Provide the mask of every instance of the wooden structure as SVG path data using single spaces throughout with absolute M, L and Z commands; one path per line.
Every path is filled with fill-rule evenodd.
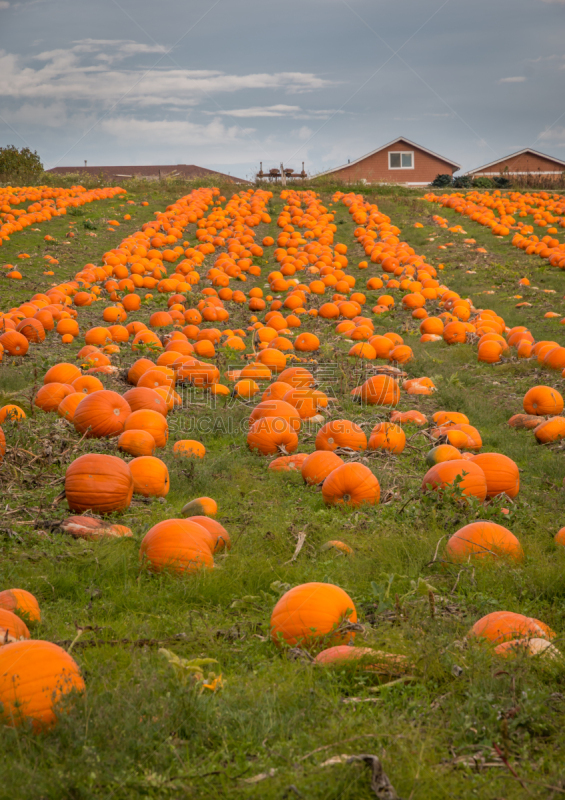
M 271 168 L 268 172 L 264 172 L 262 162 L 260 162 L 260 169 L 255 178 L 260 181 L 265 180 L 277 183 L 280 181 L 284 186 L 287 179 L 292 180 L 300 179 L 304 180 L 307 176 L 304 166 L 304 162 L 302 162 L 302 170 L 300 173 L 296 173 L 293 168 L 285 168 L 281 162 L 280 168 Z
M 476 177 L 481 176 L 489 177 L 500 176 L 511 177 L 509 176 L 560 177 L 565 173 L 565 161 L 552 157 L 529 148 L 519 151 L 469 171 L 468 174 Z
M 330 176 L 341 182 L 348 183 L 364 182 L 369 183 L 395 183 L 411 186 L 426 186 L 439 174 L 452 174 L 461 168 L 459 164 L 446 157 L 437 154 L 403 137 L 398 138 L 355 160 L 341 166 L 320 173 L 315 177 Z

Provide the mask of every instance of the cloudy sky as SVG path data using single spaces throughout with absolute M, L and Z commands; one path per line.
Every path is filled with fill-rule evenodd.
M 527 146 L 565 159 L 565 0 L 257 0 L 0 0 L 0 144 L 27 145 L 38 151 L 46 167 L 82 164 L 86 158 L 88 165 L 197 164 L 243 177 L 252 177 L 262 160 L 264 169 L 283 164 L 299 170 L 303 161 L 310 174 L 348 162 L 402 135 L 456 161 L 466 170 Z

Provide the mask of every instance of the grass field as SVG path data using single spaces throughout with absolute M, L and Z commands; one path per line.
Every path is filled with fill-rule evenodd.
M 399 331 L 416 356 L 406 367 L 410 377 L 430 376 L 439 390 L 429 398 L 402 394 L 399 410 L 418 409 L 428 416 L 441 409 L 464 412 L 483 437 L 483 450 L 505 453 L 521 468 L 521 490 L 514 503 L 494 501 L 487 506 L 420 494 L 430 442 L 417 428 L 406 427 L 410 446 L 399 456 L 378 452 L 366 456 L 381 485 L 381 505 L 349 509 L 324 506 L 319 489 L 304 486 L 300 474 L 271 473 L 267 458 L 248 452 L 244 431 L 253 404 L 220 397 L 214 408 L 197 397 L 169 416 L 170 442 L 159 454 L 170 470 L 171 492 L 161 500 L 137 500 L 115 520 L 133 528 L 134 538 L 95 542 L 69 539 L 58 526 L 68 514 L 65 502 L 54 505 L 68 464 L 82 452 L 118 453 L 114 440 L 81 440 L 72 425 L 32 407 L 33 398 L 49 365 L 74 359 L 84 341 L 62 346 L 54 333 L 20 360 L 5 356 L 0 366 L 0 406 L 13 402 L 25 408 L 27 420 L 3 425 L 9 449 L 0 469 L 2 506 L 0 588 L 23 587 L 37 596 L 44 616 L 31 635 L 72 649 L 88 688 L 50 732 L 36 736 L 31 729 L 1 727 L 0 797 L 88 800 L 92 798 L 334 798 L 344 800 L 375 797 L 367 765 L 332 758 L 342 755 L 376 754 L 400 798 L 406 800 L 556 798 L 565 795 L 565 664 L 521 657 L 502 661 L 488 649 L 466 641 L 465 635 L 477 618 L 500 608 L 540 618 L 556 631 L 558 649 L 565 629 L 565 549 L 556 547 L 552 537 L 565 523 L 563 448 L 538 445 L 531 431 L 508 428 L 509 417 L 522 411 L 522 395 L 537 383 L 564 390 L 564 379 L 530 360 L 509 359 L 499 365 L 479 364 L 475 345 L 420 344 L 418 325 L 395 298 L 396 309 L 373 319 L 376 333 Z M 402 230 L 401 237 L 436 266 L 444 264 L 440 279 L 479 308 L 493 308 L 509 326 L 526 325 L 537 340 L 563 340 L 559 318 L 544 319 L 547 310 L 565 314 L 562 273 L 477 224 L 420 199 L 417 192 L 375 194 L 365 193 Z M 18 264 L 24 279 L 17 282 L 0 277 L 0 310 L 6 311 L 53 284 L 67 280 L 188 191 L 187 185 L 131 184 L 126 200 L 99 201 L 81 211 L 15 234 L 0 249 L 0 264 Z M 321 669 L 306 656 L 277 648 L 269 639 L 269 614 L 284 589 L 309 581 L 336 583 L 354 599 L 361 627 L 355 643 L 408 656 L 410 679 L 380 683 L 368 670 Z M 202 494 L 214 497 L 233 544 L 230 554 L 216 558 L 218 569 L 185 578 L 139 570 L 139 542 L 150 527 L 162 519 L 178 517 L 185 502 Z M 323 342 L 316 358 L 335 397 L 330 416 L 372 424 L 388 417 L 388 409 L 356 406 L 349 393 L 359 382 L 359 365 L 346 357 L 351 344 L 335 334 L 333 323 L 304 315 L 301 330 L 313 330 Z M 445 539 L 466 523 L 486 517 L 510 528 L 524 546 L 523 565 L 491 564 L 461 568 L 439 564 Z M 216 658 L 223 689 L 202 693 L 179 677 L 160 651 L 163 647 L 183 658 Z M 361 292 L 381 267 L 356 268 L 366 255 L 353 236 L 354 225 L 344 205 L 335 202 L 336 241 L 348 245 L 349 270 Z M 203 460 L 174 460 L 171 447 L 178 438 L 200 439 L 208 452 Z M 431 220 L 435 213 L 461 225 L 488 253 L 480 254 Z M 284 204 L 276 190 L 268 208 L 273 223 L 257 227 L 257 240 L 277 234 L 276 219 Z M 81 332 L 102 323 L 103 301 L 80 311 Z M 166 308 L 167 296 L 155 296 L 127 319 L 147 322 L 150 312 Z M 247 327 L 251 311 L 227 302 L 230 328 Z M 266 247 L 259 276 L 244 285 L 266 287 L 266 275 L 278 266 Z M 298 451 L 313 452 L 316 426 L 303 426 Z M 103 378 L 105 387 L 122 393 L 129 388 L 120 373 Z M 138 357 L 126 344 L 112 362 L 126 368 Z M 349 558 L 322 546 L 338 538 L 355 551 Z M 54 276 L 44 275 L 47 252 L 59 260 Z M 186 304 L 195 304 L 207 282 L 203 277 Z M 366 314 L 382 292 L 367 291 Z M 218 357 L 222 374 L 233 361 L 223 353 Z M 108 218 L 122 221 L 117 231 L 106 231 Z M 293 561 L 300 532 L 306 534 L 303 547 Z M 532 307 L 515 308 L 520 294 Z M 183 235 L 194 244 L 194 224 Z M 531 287 L 518 286 L 521 277 L 530 277 Z M 220 187 L 227 198 L 235 189 Z M 33 257 L 18 262 L 21 251 Z

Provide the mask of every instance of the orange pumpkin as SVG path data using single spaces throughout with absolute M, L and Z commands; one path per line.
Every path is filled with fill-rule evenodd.
M 0 592 L 0 609 L 4 609 L 12 612 L 30 622 L 40 622 L 41 616 L 39 605 L 34 595 L 25 590 L 14 588 Z
M 282 447 L 288 453 L 293 453 L 298 445 L 298 437 L 294 429 L 286 418 L 274 416 L 266 416 L 258 419 L 254 422 L 249 431 L 247 438 L 247 443 L 250 450 L 256 450 L 263 455 L 272 455 L 277 453 Z
M 0 336 L 0 344 L 6 352 L 15 357 L 21 357 L 25 355 L 29 348 L 29 343 L 27 338 L 23 334 L 13 330 L 8 330 Z
M 441 462 L 432 467 L 426 474 L 422 482 L 422 490 L 444 490 L 457 484 L 463 496 L 473 496 L 482 501 L 486 498 L 487 486 L 485 474 L 479 466 L 465 459 Z
M 377 375 L 371 377 L 362 385 L 360 395 L 362 402 L 372 405 L 396 406 L 400 399 L 400 389 L 395 379 L 389 376 L 383 375 Z
M 406 442 L 406 437 L 404 431 L 400 426 L 390 422 L 381 422 L 374 427 L 369 438 L 368 445 L 368 450 L 385 450 L 399 455 L 404 449 Z
M 458 563 L 472 559 L 480 559 L 505 558 L 519 562 L 523 560 L 524 556 L 522 548 L 517 538 L 505 527 L 489 521 L 480 521 L 466 525 L 456 532 L 448 541 L 446 548 L 446 557 L 450 562 Z
M 357 615 L 354 603 L 344 590 L 332 584 L 312 582 L 297 586 L 285 593 L 276 604 L 271 615 L 271 638 L 277 644 L 285 643 L 291 646 L 299 645 L 303 647 L 314 644 L 318 639 L 331 644 L 346 643 L 354 638 L 355 633 L 351 631 L 340 631 L 339 628 L 345 623 L 356 623 Z
M 157 411 L 151 410 L 141 409 L 131 413 L 127 418 L 124 424 L 124 431 L 135 430 L 143 430 L 149 433 L 153 436 L 157 448 L 162 448 L 166 446 L 169 434 L 168 423 L 165 417 Z
M 549 640 L 557 635 L 544 623 L 537 619 L 513 612 L 505 611 L 496 611 L 486 615 L 477 621 L 473 626 L 468 635 L 494 643 L 498 643 L 524 637 L 530 637 L 541 638 Z
M 62 400 L 68 396 L 74 393 L 73 387 L 67 384 L 54 383 L 50 383 L 42 386 L 37 393 L 34 399 L 34 405 L 47 413 L 57 410 Z
M 75 380 L 81 376 L 81 370 L 75 365 L 63 362 L 64 363 L 59 363 L 50 368 L 46 373 L 43 380 L 44 384 L 55 383 L 72 384 L 74 380 Z
M 78 406 L 84 399 L 87 396 L 81 392 L 73 392 L 73 393 L 66 395 L 61 401 L 57 407 L 57 412 L 59 416 L 72 422 Z
M 523 400 L 523 407 L 526 414 L 542 416 L 549 415 L 555 416 L 560 414 L 564 407 L 564 403 L 563 398 L 558 391 L 547 386 L 539 385 L 528 390 Z
M 28 629 L 24 622 L 15 614 L 10 610 L 0 607 L 0 646 L 8 643 L 30 638 L 30 634 Z
M 133 535 L 131 529 L 123 525 L 106 523 L 102 520 L 84 515 L 69 517 L 61 523 L 62 530 L 76 538 L 92 541 L 97 541 L 101 539 L 113 538 L 130 537 Z
M 128 465 L 118 457 L 100 454 L 86 454 L 78 458 L 68 466 L 65 476 L 65 488 L 66 498 L 70 509 L 81 513 L 88 510 L 102 514 L 122 510 L 129 507 L 132 498 L 134 485 L 132 476 Z
M 300 471 L 303 463 L 309 456 L 305 452 L 288 456 L 281 456 L 271 461 L 268 468 L 273 471 Z
M 439 411 L 434 413 L 432 418 L 437 425 L 441 426 L 447 423 L 460 424 L 469 424 L 469 419 L 465 414 L 458 412 Z
M 168 405 L 164 398 L 154 389 L 145 387 L 137 387 L 127 391 L 123 396 L 133 412 L 144 409 L 155 411 L 166 417 L 169 410 Z
M 80 692 L 84 691 L 85 687 L 77 664 L 67 652 L 55 644 L 38 640 L 28 640 L 12 643 L 0 648 L 0 704 L 2 708 L 2 716 L 6 724 L 16 726 L 30 719 L 36 730 L 51 726 L 56 722 L 57 706 L 63 696 L 73 691 Z
M 250 428 L 258 419 L 275 417 L 286 419 L 293 430 L 297 432 L 301 429 L 301 418 L 296 408 L 283 400 L 276 400 L 270 399 L 260 402 L 253 410 L 249 418 Z
M 356 506 L 364 504 L 378 504 L 380 499 L 380 486 L 377 478 L 365 465 L 353 462 L 344 464 L 333 470 L 326 478 L 322 486 L 322 495 L 326 505 L 345 504 L 351 506 Z
M 520 486 L 520 479 L 518 467 L 514 461 L 503 454 L 495 453 L 481 453 L 471 457 L 470 461 L 478 465 L 483 471 L 485 475 L 487 484 L 487 497 L 494 497 L 501 494 L 505 494 L 512 499 L 517 496 Z
M 447 461 L 459 460 L 462 458 L 461 453 L 457 448 L 449 444 L 444 444 L 434 447 L 426 456 L 426 463 L 430 466 Z
M 133 429 L 125 431 L 119 436 L 118 443 L 118 448 L 124 452 L 134 456 L 152 456 L 156 448 L 156 444 L 152 434 L 147 431 Z
M 565 436 L 565 417 L 558 416 L 554 416 L 540 423 L 534 430 L 534 434 L 538 442 L 545 443 L 562 440 Z
M 339 448 L 348 448 L 358 452 L 367 449 L 367 439 L 365 433 L 357 424 L 347 420 L 332 420 L 321 427 L 316 435 L 315 446 L 317 450 L 329 450 L 333 451 Z
M 102 390 L 86 396 L 76 409 L 73 421 L 76 431 L 80 434 L 84 434 L 89 438 L 100 438 L 117 436 L 123 431 L 126 421 L 131 415 L 130 406 L 124 398 L 116 392 L 109 390 Z
M 173 452 L 176 457 L 186 457 L 203 458 L 206 453 L 206 450 L 203 444 L 195 440 L 185 439 L 187 440 L 180 440 L 175 443 L 173 447 Z
M 181 512 L 188 517 L 196 515 L 204 515 L 210 517 L 215 517 L 218 509 L 217 503 L 214 499 L 207 497 L 200 497 L 188 502 L 183 508 Z
M 129 465 L 134 485 L 134 493 L 147 497 L 151 496 L 158 497 L 164 497 L 168 494 L 170 487 L 170 481 L 167 467 L 161 459 L 151 456 L 140 456 L 130 461 Z
M 343 459 L 331 450 L 317 450 L 308 456 L 304 461 L 301 468 L 301 474 L 306 484 L 319 484 L 323 482 L 334 469 L 344 464 Z
M 203 569 L 213 568 L 214 564 L 213 556 L 210 547 L 210 535 L 207 530 L 193 521 L 186 519 L 167 519 L 158 523 L 148 531 L 141 542 L 140 551 L 140 561 L 147 564 L 149 569 L 154 572 L 159 572 L 167 570 L 180 574 L 191 574 Z
M 511 427 L 518 429 L 535 429 L 540 423 L 540 417 L 535 415 L 523 414 L 515 414 L 509 419 L 508 424 Z
M 214 540 L 213 543 L 212 552 L 215 553 L 220 552 L 225 549 L 231 549 L 231 539 L 226 529 L 218 522 L 210 517 L 197 515 L 197 516 L 188 517 L 187 519 L 200 525 L 212 535 Z

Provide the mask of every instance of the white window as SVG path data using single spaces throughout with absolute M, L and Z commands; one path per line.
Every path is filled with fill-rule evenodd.
M 397 151 L 395 152 L 389 152 L 389 169 L 414 169 L 414 151 Z

